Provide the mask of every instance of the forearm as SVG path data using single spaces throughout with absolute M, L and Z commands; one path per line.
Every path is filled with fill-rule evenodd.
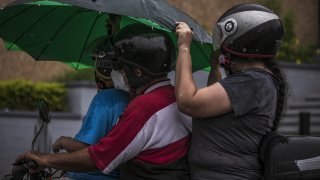
M 192 102 L 192 99 L 196 92 L 197 88 L 192 76 L 192 65 L 190 52 L 189 48 L 184 47 L 180 47 L 179 50 L 177 62 L 176 67 L 176 76 L 175 91 L 178 104 L 180 110 L 185 111 L 188 106 L 189 102 Z
M 218 57 L 219 56 L 218 52 L 213 52 L 211 56 L 211 60 L 210 65 L 211 65 L 211 69 L 208 77 L 207 86 L 211 85 L 221 80 L 222 78 L 221 71 L 220 67 L 221 68 Z
M 222 78 L 220 69 L 220 65 L 219 68 L 211 69 L 213 68 L 211 68 L 208 78 L 207 86 L 208 86 L 220 81 Z
M 44 165 L 43 166 L 61 170 L 66 171 L 84 172 L 88 171 L 97 170 L 97 169 L 94 163 L 91 159 L 87 148 L 70 153 L 66 153 L 50 154 L 46 154 L 41 157 L 44 161 Z
M 65 150 L 68 152 L 72 152 L 80 150 L 85 148 L 89 146 L 88 144 L 78 141 L 74 139 L 71 140 L 73 141 L 69 141 L 71 142 L 65 144 Z
M 72 152 L 88 147 L 89 145 L 85 143 L 79 141 L 73 138 L 64 136 L 62 136 L 57 139 L 57 140 L 52 146 L 53 151 L 55 152 L 59 152 L 60 150 L 64 150 L 68 152 Z

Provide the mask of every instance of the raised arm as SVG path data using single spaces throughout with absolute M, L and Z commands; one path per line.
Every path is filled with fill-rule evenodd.
M 197 118 L 202 118 L 216 116 L 223 114 L 232 110 L 231 104 L 227 94 L 225 90 L 220 83 L 217 82 L 207 87 L 198 90 L 196 86 L 195 82 L 192 76 L 192 65 L 190 51 L 190 47 L 192 39 L 192 31 L 186 23 L 181 22 L 177 22 L 176 32 L 178 36 L 178 55 L 176 67 L 175 90 L 178 106 L 179 110 L 190 116 Z
M 186 103 L 187 105 L 189 99 L 193 97 L 197 91 L 197 88 L 194 80 L 192 76 L 192 65 L 190 52 L 190 48 L 192 40 L 193 34 L 192 30 L 188 27 L 188 25 L 182 22 L 177 22 L 176 32 L 178 36 L 178 54 L 176 67 L 175 78 L 175 93 L 177 100 L 178 106 L 181 111 L 185 112 L 186 107 Z

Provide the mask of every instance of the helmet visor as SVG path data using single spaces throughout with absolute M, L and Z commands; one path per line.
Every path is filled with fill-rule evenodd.
M 212 38 L 212 43 L 214 51 L 215 51 L 219 49 L 220 49 L 220 40 L 222 36 L 221 32 L 222 34 L 221 28 L 218 24 L 214 29 L 213 31 Z

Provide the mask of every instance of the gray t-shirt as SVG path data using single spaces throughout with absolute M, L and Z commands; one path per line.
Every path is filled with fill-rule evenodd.
M 206 180 L 217 179 L 226 180 L 230 179 L 237 180 L 244 180 L 259 179 L 261 176 L 261 165 L 258 160 L 258 146 L 263 136 L 271 129 L 277 107 L 278 81 L 270 74 L 265 71 L 257 69 L 248 69 L 248 70 L 229 76 L 219 82 L 226 91 L 229 97 L 233 107 L 233 111 L 229 113 L 216 117 L 204 119 L 194 119 L 191 145 L 189 153 L 189 161 L 191 173 L 192 180 Z

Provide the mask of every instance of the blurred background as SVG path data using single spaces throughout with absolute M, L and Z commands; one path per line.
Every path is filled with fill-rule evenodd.
M 82 69 L 77 71 L 65 64 L 55 61 L 34 61 L 27 53 L 21 52 L 8 51 L 0 38 L 0 143 L 0 168 L 0 177 L 10 171 L 12 162 L 17 154 L 30 149 L 32 139 L 37 119 L 37 103 L 36 99 L 46 95 L 50 107 L 52 120 L 49 126 L 50 132 L 47 136 L 46 149 L 61 135 L 73 136 L 81 126 L 82 119 L 96 91 L 92 69 Z M 292 135 L 303 134 L 320 135 L 320 80 L 320 34 L 319 26 L 320 18 L 320 0 L 314 0 L 214 0 L 168 0 L 172 5 L 184 11 L 192 17 L 211 34 L 214 25 L 220 15 L 232 6 L 242 3 L 259 3 L 268 7 L 276 12 L 283 21 L 285 29 L 285 37 L 284 42 L 277 56 L 286 76 L 290 88 L 286 115 L 282 121 L 279 129 L 282 133 Z M 199 71 L 194 73 L 198 87 L 206 86 L 207 71 Z M 0 0 L 0 7 L 2 8 L 15 0 Z M 174 78 L 173 71 L 168 77 Z

